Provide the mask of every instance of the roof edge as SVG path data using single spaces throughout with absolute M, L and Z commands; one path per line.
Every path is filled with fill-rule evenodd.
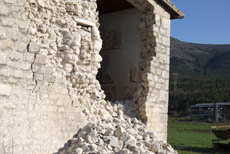
M 183 19 L 184 17 L 184 16 L 183 12 L 178 9 L 171 1 L 167 0 L 157 0 L 157 2 L 161 3 L 165 8 L 166 6 L 167 11 L 170 13 L 171 17 L 171 19 Z

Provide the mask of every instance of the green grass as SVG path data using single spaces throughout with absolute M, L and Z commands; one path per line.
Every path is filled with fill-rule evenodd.
M 220 149 L 214 149 L 212 146 L 212 140 L 216 138 L 215 137 L 212 133 L 210 127 L 216 124 L 214 124 L 202 122 L 191 122 L 179 119 L 180 120 L 173 118 L 169 118 L 168 140 L 168 142 L 177 150 L 179 154 L 230 154 L 230 152 L 227 152 Z

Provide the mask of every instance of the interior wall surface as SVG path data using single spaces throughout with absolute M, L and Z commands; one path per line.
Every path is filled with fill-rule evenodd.
M 102 34 L 103 44 L 102 48 L 101 53 L 103 59 L 102 63 L 102 67 L 99 72 L 101 73 L 101 82 L 102 88 L 105 92 L 109 91 L 113 96 L 112 100 L 119 100 L 132 99 L 134 93 L 140 80 L 139 71 L 140 56 L 141 46 L 141 41 L 139 29 L 140 19 L 140 13 L 137 9 L 129 9 L 112 13 L 105 14 L 100 17 L 100 30 Z

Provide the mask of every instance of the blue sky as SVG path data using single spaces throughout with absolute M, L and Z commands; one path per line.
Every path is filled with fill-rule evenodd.
M 207 44 L 230 44 L 230 0 L 170 0 L 185 14 L 185 18 L 182 20 L 173 20 L 171 26 L 171 36 L 183 41 L 189 42 L 193 42 Z

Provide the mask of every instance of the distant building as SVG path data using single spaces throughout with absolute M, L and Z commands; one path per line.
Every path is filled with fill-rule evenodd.
M 215 103 L 201 104 L 196 104 L 191 106 L 191 115 L 190 113 L 191 119 L 202 119 L 213 120 L 217 122 L 222 121 L 230 121 L 230 102 L 219 102 Z

